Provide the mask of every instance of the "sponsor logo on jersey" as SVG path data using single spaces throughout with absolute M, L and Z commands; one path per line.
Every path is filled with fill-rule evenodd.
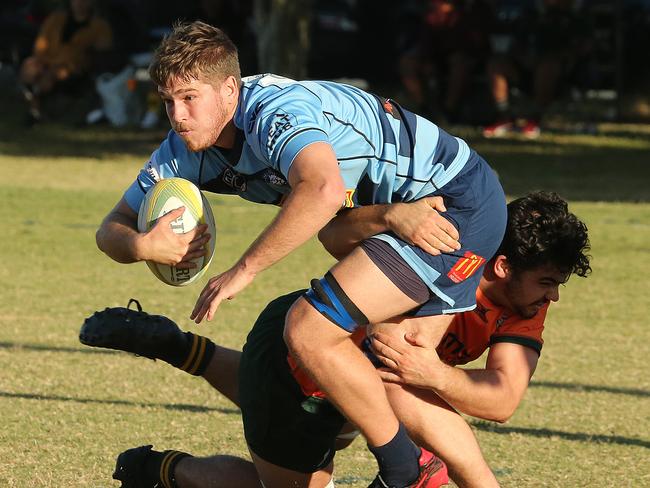
M 486 323 L 488 322 L 487 315 L 488 309 L 481 304 L 477 302 L 476 308 L 474 309 L 474 313 L 479 316 L 479 317 L 482 321 Z
M 345 200 L 344 205 L 344 207 L 348 208 L 352 208 L 354 207 L 353 196 L 355 192 L 355 188 L 350 190 L 346 190 Z
M 465 345 L 456 334 L 452 332 L 448 332 L 443 338 L 437 348 L 437 353 L 442 361 L 450 365 L 466 364 L 470 359 L 470 355 L 465 346 Z
M 278 140 L 283 133 L 295 126 L 295 117 L 286 113 L 280 112 L 273 115 L 270 123 L 267 140 L 267 148 L 269 152 L 272 152 Z
M 263 107 L 263 103 L 262 102 L 258 102 L 252 114 L 251 114 L 249 122 L 247 127 L 247 131 L 249 134 L 252 133 L 257 118 Z
M 501 327 L 505 321 L 509 318 L 508 315 L 504 314 L 497 319 L 496 324 L 495 324 L 497 329 Z
M 222 174 L 222 180 L 226 185 L 235 190 L 239 192 L 243 192 L 246 191 L 247 185 L 247 181 L 246 176 L 239 173 L 229 168 L 224 170 Z
M 383 103 L 383 105 L 384 111 L 392 115 L 394 115 L 393 112 L 394 108 L 392 104 L 390 99 L 385 99 Z
M 262 173 L 261 177 L 264 182 L 271 185 L 278 186 L 289 186 L 287 181 L 282 174 L 272 169 L 267 169 Z
M 463 257 L 459 259 L 447 274 L 447 275 L 453 282 L 460 283 L 474 274 L 486 260 L 484 258 L 475 254 L 470 251 L 466 251 Z
M 157 170 L 153 165 L 154 164 L 150 161 L 149 161 L 146 166 L 145 170 L 147 174 L 153 181 L 157 182 L 161 179 L 159 174 Z

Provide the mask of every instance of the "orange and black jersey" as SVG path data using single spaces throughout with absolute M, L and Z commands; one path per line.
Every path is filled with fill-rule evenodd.
M 548 308 L 548 304 L 541 308 L 533 318 L 525 319 L 505 309 L 492 303 L 479 288 L 476 293 L 477 306 L 474 310 L 456 314 L 448 330 L 437 349 L 440 359 L 452 366 L 465 364 L 478 358 L 493 344 L 505 342 L 519 344 L 530 348 L 540 354 L 543 344 L 542 334 L 544 327 L 544 322 Z M 308 396 L 324 396 L 313 381 L 297 364 L 289 354 L 288 363 L 292 373 L 296 380 L 300 385 L 304 394 Z M 365 338 L 365 329 L 357 329 L 351 338 L 360 347 Z
M 440 358 L 446 363 L 453 366 L 467 363 L 480 357 L 487 348 L 494 344 L 503 342 L 519 344 L 531 348 L 540 354 L 543 344 L 542 334 L 544 327 L 544 322 L 548 308 L 548 304 L 541 308 L 533 318 L 525 319 L 505 309 L 492 303 L 479 288 L 476 293 L 477 306 L 474 310 L 457 314 L 437 349 Z

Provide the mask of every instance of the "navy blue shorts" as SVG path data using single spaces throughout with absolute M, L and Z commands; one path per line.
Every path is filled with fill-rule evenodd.
M 505 196 L 496 174 L 483 159 L 476 155 L 478 159 L 469 170 L 463 173 L 434 194 L 443 197 L 447 210 L 443 215 L 454 224 L 460 235 L 461 250 L 434 256 L 414 245 L 410 245 L 392 233 L 379 234 L 371 239 L 379 239 L 387 243 L 420 278 L 431 292 L 431 298 L 413 311 L 415 316 L 423 316 L 455 313 L 473 309 L 476 304 L 476 291 L 486 262 L 493 257 L 501 242 L 505 231 L 507 216 Z

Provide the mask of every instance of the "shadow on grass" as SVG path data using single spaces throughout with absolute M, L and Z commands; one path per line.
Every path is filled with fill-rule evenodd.
M 152 403 L 146 403 L 121 400 L 115 400 L 88 398 L 80 398 L 55 395 L 51 395 L 28 393 L 21 393 L 0 391 L 0 397 L 44 401 L 72 402 L 83 404 L 117 405 L 156 408 L 162 408 L 168 410 L 174 410 L 198 413 L 217 412 L 230 415 L 240 415 L 240 410 L 232 408 L 223 408 L 207 407 L 198 405 L 184 404 Z
M 626 388 L 596 385 L 588 385 L 568 383 L 549 382 L 541 381 L 532 381 L 529 387 L 534 387 L 559 389 L 577 392 L 593 392 L 618 394 L 642 397 L 650 397 L 650 391 L 633 388 Z
M 118 354 L 122 354 L 122 352 L 118 351 L 86 347 L 82 348 L 77 348 L 61 346 L 54 346 L 42 344 L 17 343 L 13 342 L 0 342 L 0 349 L 20 349 L 32 351 L 40 351 L 57 352 L 72 353 L 95 354 L 103 354 L 107 355 Z
M 472 421 L 470 424 L 478 430 L 488 432 L 499 434 L 519 434 L 542 438 L 547 438 L 556 437 L 565 440 L 583 442 L 587 442 L 609 444 L 615 444 L 640 447 L 650 449 L 650 440 L 630 438 L 621 436 L 596 434 L 566 432 L 557 430 L 519 427 L 503 426 L 482 421 Z

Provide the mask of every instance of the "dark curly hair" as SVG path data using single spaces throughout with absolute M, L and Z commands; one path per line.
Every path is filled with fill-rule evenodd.
M 569 274 L 574 273 L 584 278 L 592 271 L 589 264 L 590 256 L 585 253 L 590 250 L 587 226 L 568 210 L 568 204 L 557 193 L 538 191 L 512 201 L 508 205 L 508 220 L 504 239 L 497 253 L 505 256 L 515 271 L 521 271 L 533 269 L 546 265 L 553 265 L 560 271 Z

